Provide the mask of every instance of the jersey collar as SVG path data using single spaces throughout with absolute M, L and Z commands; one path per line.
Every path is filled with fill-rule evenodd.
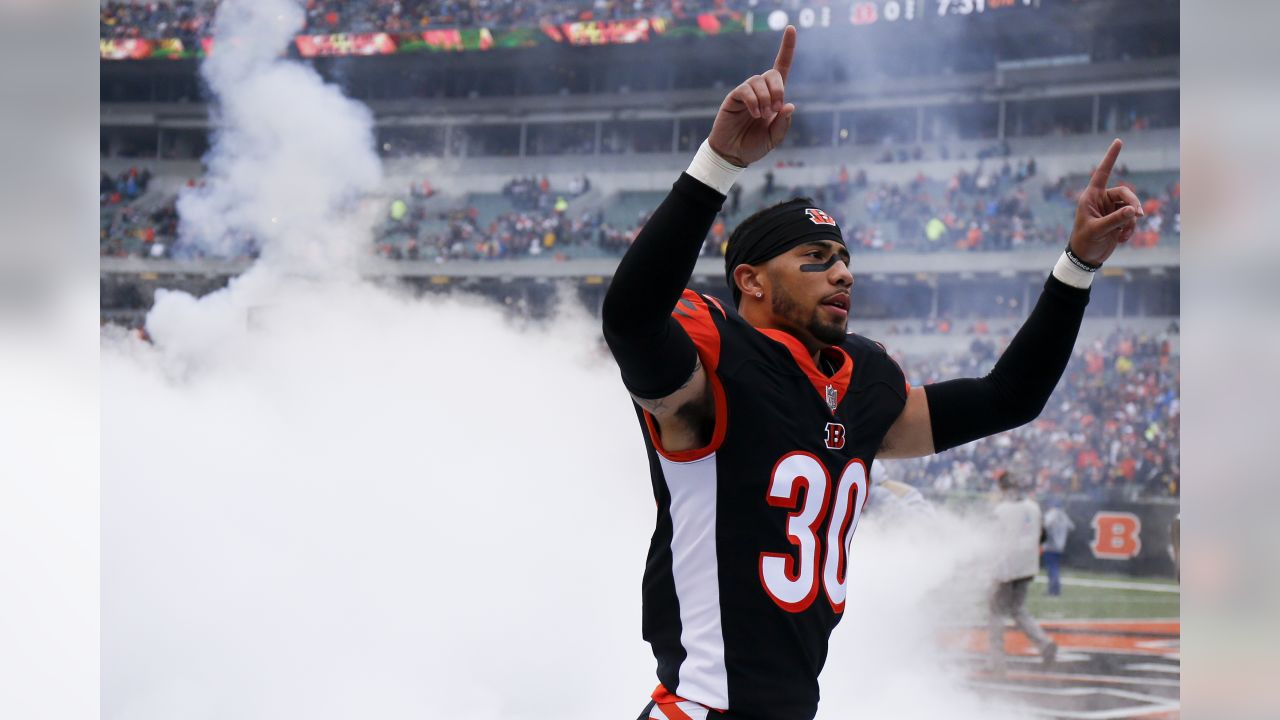
M 835 392 L 834 403 L 827 405 L 834 416 L 834 410 L 844 399 L 851 381 L 853 360 L 844 349 L 838 346 L 827 347 L 821 351 L 841 364 L 831 378 L 822 373 L 815 364 L 812 356 L 798 339 L 783 330 L 757 328 L 758 331 L 787 348 L 797 365 L 805 374 L 822 400 L 827 403 L 828 387 Z

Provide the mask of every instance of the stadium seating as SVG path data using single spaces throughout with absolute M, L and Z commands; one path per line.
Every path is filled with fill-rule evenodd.
M 576 2 L 564 0 L 539 0 L 532 2 L 477 3 L 446 0 L 400 0 L 394 3 L 383 0 L 308 0 L 303 33 L 396 32 L 441 27 L 506 26 L 536 27 L 542 23 L 587 20 L 618 20 L 636 17 L 670 17 L 677 14 L 747 9 L 749 0 L 650 0 L 640 3 L 605 0 L 601 2 Z M 199 33 L 210 25 L 218 7 L 216 0 L 173 0 L 145 3 L 114 0 L 100 4 L 100 32 L 102 38 L 160 38 Z
M 1026 308 L 946 300 L 947 295 L 1006 293 L 989 275 L 1032 272 L 1017 262 L 1063 245 L 1089 168 L 1114 131 L 1130 143 L 1123 158 L 1140 170 L 1116 174 L 1152 206 L 1124 259 L 1178 245 L 1180 230 L 1177 111 L 1177 34 L 1164 46 L 1090 39 L 1088 63 L 1024 67 L 1022 26 L 1003 43 L 968 45 L 939 63 L 924 60 L 925 48 L 910 44 L 857 74 L 812 72 L 795 77 L 797 103 L 812 113 L 764 167 L 747 172 L 703 251 L 718 256 L 726 233 L 756 209 L 804 194 L 838 218 L 856 255 L 899 264 L 859 276 L 863 314 L 854 319 L 855 329 L 890 346 L 913 383 L 985 372 Z M 557 268 L 591 266 L 592 290 L 598 290 L 703 136 L 728 77 L 721 66 L 685 72 L 697 33 L 672 32 L 670 72 L 646 73 L 637 53 L 574 54 L 558 74 L 506 82 L 528 55 L 479 52 L 432 56 L 438 75 L 415 75 L 420 56 L 358 60 L 325 77 L 374 111 L 374 133 L 385 133 L 386 186 L 365 201 L 382 215 L 368 244 L 371 266 L 416 278 L 453 272 L 449 261 L 518 265 L 508 290 L 532 279 L 545 282 Z M 997 466 L 1024 473 L 1042 491 L 1116 498 L 1165 497 L 1178 494 L 1177 329 L 1165 327 L 1176 309 L 1177 259 L 1156 251 L 1163 286 L 1147 277 L 1104 283 L 1090 309 L 1105 306 L 1107 329 L 1082 335 L 1076 359 L 1040 420 L 1015 432 L 938 457 L 894 465 L 901 478 L 934 493 L 985 492 Z M 216 100 L 200 86 L 195 62 L 166 62 L 164 74 L 121 60 L 159 57 L 192 60 L 206 53 L 219 0 L 109 0 L 100 4 L 104 91 L 100 248 L 113 293 L 136 298 L 118 305 L 133 317 L 144 309 L 153 267 L 184 275 L 190 259 L 246 261 L 258 252 L 252 237 L 216 257 L 178 238 L 177 195 L 198 173 L 216 124 L 205 121 Z M 460 29 L 482 39 L 486 29 L 528 28 L 541 37 L 547 25 L 583 21 L 678 17 L 709 13 L 793 11 L 798 4 L 784 0 L 554 0 L 479 2 L 468 0 L 307 0 L 300 34 L 400 33 Z M 931 122 L 956 98 L 982 96 L 991 115 L 949 124 Z M 1062 107 L 1083 109 L 1074 125 L 1060 123 L 1057 101 L 1023 93 L 1047 85 L 1063 91 Z M 894 84 L 887 109 L 865 106 L 885 94 L 858 84 L 882 79 L 887 67 Z M 904 134 L 876 118 L 917 115 Z M 932 282 L 932 305 L 909 295 Z M 814 2 L 840 16 L 851 2 Z M 865 27 L 868 48 L 890 34 Z M 571 189 L 568 178 L 589 173 L 590 185 Z M 722 40 L 747 58 L 750 43 Z M 1173 286 L 1173 303 L 1148 302 Z M 843 46 L 836 31 L 812 38 Z M 132 45 L 151 45 L 151 55 L 131 55 Z M 132 38 L 182 43 L 111 43 Z M 918 271 L 924 259 L 948 266 Z M 465 66 L 471 55 L 486 74 Z M 293 47 L 288 57 L 315 57 Z
M 1088 178 L 1077 173 L 1051 181 L 1037 177 L 1022 179 L 994 177 L 988 192 L 959 185 L 948 203 L 948 184 L 957 180 L 921 177 L 906 183 L 869 182 L 861 188 L 854 184 L 776 188 L 768 198 L 758 189 L 743 192 L 736 215 L 726 205 L 725 224 L 729 230 L 753 211 L 796 194 L 810 196 L 839 219 L 851 245 L 861 251 L 913 250 L 984 251 L 1054 247 L 1064 243 L 1073 218 L 1075 197 Z M 536 189 L 528 197 L 512 190 L 514 179 L 504 189 L 454 196 L 394 191 L 379 199 L 390 207 L 397 199 L 406 203 L 406 218 L 378 224 L 373 251 L 395 259 L 451 257 L 484 258 L 536 257 L 549 258 L 619 256 L 665 194 L 657 190 L 623 190 L 608 195 L 595 190 L 578 196 L 563 188 Z M 155 191 L 131 198 L 104 190 L 100 245 L 105 256 L 152 256 L 157 238 L 166 248 L 175 244 L 176 223 L 170 222 L 176 193 L 183 183 L 171 178 L 157 178 Z M 1120 179 L 1134 187 L 1145 200 L 1158 202 L 1158 210 L 1139 230 L 1146 231 L 1158 215 L 1159 230 L 1133 244 L 1137 247 L 1177 245 L 1180 228 L 1177 171 L 1132 173 Z M 1018 196 L 1016 225 L 1008 209 L 989 216 L 985 204 Z M 536 225 L 541 239 L 554 227 L 556 239 L 535 249 L 531 236 L 511 241 L 510 232 L 532 233 Z M 945 233 L 937 242 L 926 238 L 926 224 L 934 217 L 945 219 Z M 881 198 L 891 194 L 904 199 L 892 212 Z M 975 224 L 982 229 L 980 239 L 971 243 L 970 228 Z M 482 251 L 473 249 L 496 239 L 499 245 Z M 445 250 L 460 240 L 467 249 Z M 418 253 L 408 251 L 415 242 Z
M 1033 486 L 1038 495 L 1081 495 L 1110 500 L 1175 497 L 1180 493 L 1179 445 L 1180 429 L 1178 330 L 1176 324 L 1160 332 L 1115 329 L 1105 337 L 1080 342 L 1063 378 L 1040 417 L 1032 423 L 999 436 L 927 458 L 892 463 L 892 476 L 934 494 L 981 493 L 993 490 L 996 470 L 1012 471 Z M 989 370 L 1000 350 L 994 341 L 975 340 L 966 351 L 897 356 L 910 382 L 920 384 L 956 377 L 981 375 Z

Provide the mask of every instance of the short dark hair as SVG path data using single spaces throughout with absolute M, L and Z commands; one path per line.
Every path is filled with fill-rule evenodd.
M 731 250 L 738 241 L 771 213 L 779 208 L 793 204 L 808 207 L 817 206 L 812 198 L 805 196 L 798 196 L 769 206 L 757 211 L 739 223 L 731 234 L 725 247 L 726 265 L 726 275 L 735 306 L 741 302 L 741 293 L 732 279 L 732 273 L 734 268 L 728 267 L 728 258 L 733 255 Z

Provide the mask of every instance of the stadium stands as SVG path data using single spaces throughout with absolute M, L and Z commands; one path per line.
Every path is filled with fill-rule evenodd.
M 1038 495 L 1083 495 L 1099 499 L 1120 500 L 1175 497 L 1180 493 L 1179 448 L 1180 427 L 1178 331 L 1175 323 L 1162 333 L 1141 333 L 1119 327 L 1104 338 L 1080 342 L 1063 378 L 1039 420 L 988 441 L 963 446 L 945 454 L 894 463 L 890 469 L 895 478 L 937 494 L 992 491 L 996 470 L 1006 469 L 1031 482 Z M 966 352 L 897 357 L 913 385 L 962 376 L 977 376 L 989 371 L 1000 350 L 993 341 L 975 338 Z
M 466 0 L 307 0 L 303 33 L 329 33 L 401 32 L 425 28 L 486 26 L 497 27 L 536 27 L 541 24 L 594 20 L 619 20 L 641 17 L 668 18 L 706 12 L 733 12 L 748 9 L 748 0 L 643 0 L 636 2 L 617 0 L 596 0 L 592 2 L 541 0 L 530 2 Z M 126 0 L 114 0 L 100 4 L 100 31 L 103 38 L 158 38 L 200 33 L 210 26 L 218 5 L 216 0 L 174 0 L 154 2 L 133 2 Z
M 708 254 L 718 255 L 734 223 L 766 205 L 794 195 L 808 195 L 838 218 L 852 246 L 862 251 L 891 252 L 895 250 L 984 252 L 1053 247 L 1064 243 L 1073 218 L 1075 197 L 1087 179 L 1081 174 L 1063 175 L 1052 182 L 1036 176 L 1034 159 L 1019 163 L 1016 172 L 1008 160 L 970 171 L 962 168 L 948 179 L 929 178 L 920 173 L 907 183 L 869 182 L 861 170 L 851 177 L 843 166 L 826 186 L 800 186 L 746 194 L 737 213 L 729 205 L 709 237 Z M 624 190 L 592 202 L 584 198 L 591 191 L 590 178 L 575 179 L 576 185 L 553 189 L 544 177 L 512 179 L 500 192 L 474 192 L 453 200 L 432 190 L 429 195 L 418 185 L 378 200 L 387 206 L 387 216 L 375 234 L 376 253 L 395 259 L 494 259 L 532 256 L 550 258 L 620 256 L 664 193 Z M 102 255 L 166 257 L 177 239 L 173 197 L 151 200 L 144 211 L 130 203 L 145 193 L 150 171 L 133 169 L 114 181 L 103 173 Z M 1147 200 L 1147 214 L 1132 244 L 1136 249 L 1177 243 L 1180 230 L 1180 187 L 1176 172 L 1124 174 L 1121 179 Z
M 852 327 L 890 347 L 913 384 L 985 372 L 1019 323 L 1072 223 L 1076 198 L 1101 147 L 1118 134 L 1127 145 L 1117 176 L 1147 201 L 1141 229 L 1095 289 L 1076 356 L 1042 418 L 1022 429 L 936 457 L 892 465 L 895 477 L 938 494 L 986 492 L 998 467 L 1033 478 L 1038 492 L 1112 499 L 1165 498 L 1178 495 L 1178 264 L 1180 225 L 1177 3 L 1140 0 L 1108 15 L 1106 0 L 1039 4 L 1026 22 L 988 16 L 953 34 L 933 12 L 913 26 L 888 22 L 812 33 L 808 61 L 787 88 L 803 111 L 769 165 L 748 172 L 709 235 L 693 286 L 719 293 L 723 242 L 736 224 L 758 208 L 804 194 L 839 218 L 858 263 Z M 763 18 L 776 9 L 803 25 L 800 8 L 831 8 L 833 17 L 848 20 L 851 0 L 532 0 L 306 0 L 299 37 L 285 52 L 369 107 L 387 181 L 363 203 L 378 213 L 363 270 L 425 293 L 460 288 L 488 296 L 532 320 L 552 317 L 560 279 L 593 312 L 616 263 L 708 130 L 714 106 L 747 65 L 771 58 L 775 41 Z M 203 177 L 202 159 L 215 142 L 216 113 L 195 61 L 209 53 L 217 0 L 111 0 L 100 4 L 103 110 L 100 244 L 103 320 L 139 327 L 157 288 L 178 287 L 200 295 L 223 286 L 259 254 L 254 238 L 242 235 L 216 256 L 179 238 L 178 195 Z M 604 21 L 680 18 L 659 47 L 618 34 Z M 335 40 L 339 34 L 388 33 L 395 39 L 375 57 L 338 59 L 322 56 L 364 54 L 359 43 Z M 696 21 L 703 12 L 724 19 L 749 10 L 758 17 L 728 33 Z M 493 37 L 534 37 L 538 42 L 485 45 Z M 303 34 L 326 36 L 331 45 L 306 47 Z M 566 22 L 592 30 L 569 38 Z M 1099 28 L 1090 12 L 1116 19 Z M 1155 29 L 1137 43 L 1132 28 Z
M 121 39 L 130 38 L 169 37 L 196 38 L 209 31 L 218 4 L 210 0 L 195 2 L 191 0 L 174 0 L 170 2 L 136 2 L 129 0 L 111 0 L 100 3 L 100 37 L 104 39 L 113 38 Z

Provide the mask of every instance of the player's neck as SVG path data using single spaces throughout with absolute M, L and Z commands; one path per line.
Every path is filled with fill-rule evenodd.
M 830 346 L 821 342 L 814 337 L 810 333 L 798 330 L 775 316 L 766 309 L 758 305 L 745 304 L 739 307 L 739 315 L 752 326 L 762 330 L 766 329 L 784 332 L 794 338 L 802 344 L 816 367 L 821 368 L 821 351 Z

